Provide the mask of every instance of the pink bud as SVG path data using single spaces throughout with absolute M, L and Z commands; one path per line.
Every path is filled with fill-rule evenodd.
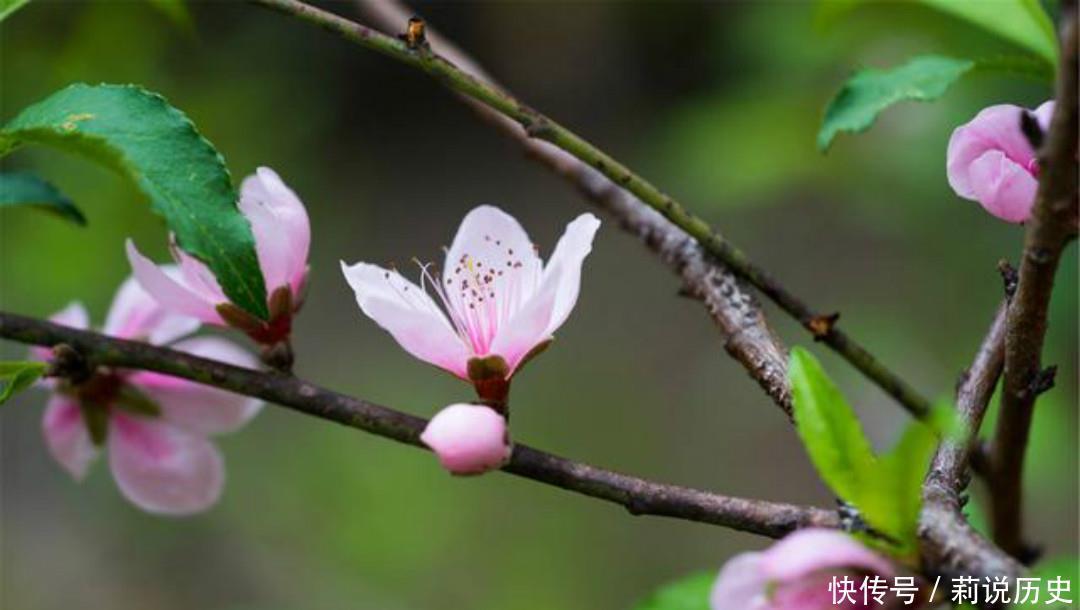
M 470 404 L 454 404 L 443 409 L 432 418 L 419 438 L 437 454 L 442 465 L 453 474 L 460 475 L 478 474 L 501 467 L 507 460 L 511 453 L 508 441 L 506 421 L 502 416 L 489 407 Z
M 1021 114 L 1027 110 L 1015 105 L 995 105 L 982 110 L 975 118 L 955 130 L 949 140 L 947 155 L 947 173 L 950 186 L 961 197 L 979 202 L 991 214 L 1009 222 L 1018 223 L 1026 221 L 1030 215 L 1037 191 L 1037 161 L 1035 152 L 1020 129 Z M 1043 104 L 1033 113 L 1042 130 L 1048 129 L 1054 105 L 1052 101 Z
M 876 575 L 888 580 L 894 573 L 892 565 L 849 536 L 838 531 L 821 529 L 806 529 L 792 533 L 765 551 L 740 554 L 729 561 L 721 571 L 710 596 L 710 610 L 826 610 L 836 608 L 864 608 L 858 603 L 834 603 L 833 593 L 829 588 L 832 578 L 846 576 L 860 583 L 863 574 Z

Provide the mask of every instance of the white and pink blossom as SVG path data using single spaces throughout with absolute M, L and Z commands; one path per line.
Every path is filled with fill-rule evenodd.
M 264 323 L 253 318 L 231 304 L 213 274 L 205 264 L 182 250 L 170 238 L 170 250 L 179 270 L 175 273 L 168 273 L 140 253 L 130 238 L 126 245 L 128 257 L 134 273 L 143 288 L 167 308 L 209 324 L 239 327 L 260 343 L 271 344 L 286 339 L 291 329 L 291 317 L 302 303 L 307 280 L 310 243 L 310 225 L 306 209 L 299 198 L 271 168 L 261 167 L 242 182 L 239 203 L 240 210 L 250 224 L 255 240 L 256 251 L 266 287 L 271 319 Z
M 947 173 L 949 184 L 960 197 L 979 202 L 982 207 L 995 216 L 1008 222 L 1019 223 L 1026 221 L 1030 216 L 1037 190 L 1038 162 L 1036 153 L 1021 130 L 1021 115 L 1028 110 L 1018 106 L 1003 104 L 988 107 L 977 114 L 974 119 L 956 129 L 950 139 L 947 152 Z M 1049 100 L 1032 112 L 1036 121 L 1044 131 L 1048 129 L 1055 103 Z
M 710 610 L 827 610 L 838 608 L 861 610 L 870 608 L 875 602 L 863 605 L 861 593 L 855 603 L 841 597 L 834 602 L 834 594 L 830 587 L 834 577 L 840 579 L 847 577 L 856 583 L 861 583 L 864 576 L 878 576 L 890 583 L 895 571 L 890 563 L 849 536 L 838 531 L 812 528 L 794 532 L 764 551 L 743 553 L 729 560 L 721 570 L 710 594 Z
M 468 381 L 470 360 L 499 356 L 504 363 L 505 377 L 509 378 L 534 350 L 542 347 L 566 320 L 577 301 L 583 261 L 589 253 L 600 222 L 593 214 L 583 214 L 569 224 L 545 266 L 523 228 L 512 216 L 493 206 L 480 206 L 467 213 L 448 252 L 441 275 L 423 266 L 420 286 L 410 281 L 394 270 L 362 262 L 350 266 L 342 261 L 342 269 L 362 311 L 392 335 L 408 353 Z
M 454 404 L 443 409 L 432 418 L 421 435 L 420 440 L 435 452 L 443 466 L 453 474 L 462 475 L 474 475 L 501 467 L 510 457 L 511 450 L 508 440 L 506 420 L 492 408 L 483 405 L 465 404 Z
M 135 505 L 148 512 L 171 515 L 184 515 L 204 511 L 218 501 L 224 485 L 224 459 L 208 437 L 238 430 L 261 410 L 261 401 L 159 373 L 100 368 L 77 384 L 48 378 L 43 384 L 52 392 L 43 417 L 43 435 L 51 455 L 77 480 L 81 480 L 100 451 L 107 450 L 110 468 L 122 494 Z M 132 277 L 123 283 L 113 300 L 103 332 L 114 337 L 167 345 L 181 351 L 243 367 L 256 367 L 257 361 L 253 355 L 225 339 L 214 337 L 181 338 L 197 330 L 199 320 L 165 311 Z M 83 305 L 75 302 L 51 318 L 52 322 L 79 329 L 87 329 L 90 321 Z M 49 357 L 49 351 L 37 347 L 32 354 L 43 359 Z M 174 274 L 178 271 L 166 268 L 163 273 Z

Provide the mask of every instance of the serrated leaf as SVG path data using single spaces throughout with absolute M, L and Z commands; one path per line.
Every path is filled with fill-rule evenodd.
M 931 427 L 921 422 L 915 421 L 909 423 L 897 444 L 890 451 L 879 457 L 875 476 L 868 478 L 857 506 L 864 520 L 877 530 L 885 534 L 899 545 L 893 552 L 905 557 L 912 557 L 917 550 L 917 526 L 922 503 L 921 498 L 921 488 L 933 454 L 938 444 L 938 436 Z
M 828 104 L 817 140 L 818 149 L 825 152 L 839 132 L 860 132 L 870 127 L 880 112 L 898 102 L 907 100 L 926 101 L 936 99 L 942 95 L 951 84 L 975 67 L 976 61 L 931 55 L 917 57 L 898 67 L 884 70 L 874 69 L 864 69 L 853 75 Z
M 56 187 L 31 173 L 19 173 L 0 173 L 0 207 L 32 206 L 58 215 L 80 225 L 86 225 L 86 219 L 70 199 L 63 195 Z
M 790 352 L 789 379 L 792 390 L 794 415 L 797 431 L 818 473 L 834 493 L 849 503 L 858 506 L 867 478 L 872 476 L 876 463 L 871 446 L 863 431 L 855 413 L 812 354 L 800 347 L 794 347 Z
M 24 143 L 38 143 L 81 154 L 116 170 L 133 180 L 149 198 L 153 209 L 160 213 L 176 236 L 181 248 L 205 262 L 212 270 L 225 293 L 235 305 L 264 320 L 267 316 L 266 292 L 250 226 L 237 207 L 235 190 L 221 155 L 200 135 L 188 118 L 159 95 L 131 85 L 98 85 L 74 84 L 23 110 L 0 131 L 0 154 L 4 154 Z
M 1056 66 L 1058 59 L 1058 45 L 1053 23 L 1038 0 L 997 0 L 992 2 L 983 0 L 919 0 L 921 3 L 969 22 L 1023 47 L 1033 52 L 1052 66 Z
M 17 10 L 29 2 L 31 0 L 0 0 L 0 22 L 1 22 Z
M 716 572 L 702 572 L 688 576 L 664 586 L 634 606 L 634 610 L 709 610 L 709 595 L 716 578 Z
M 17 393 L 27 388 L 43 375 L 46 369 L 46 363 L 30 361 L 9 361 L 0 363 L 0 406 Z

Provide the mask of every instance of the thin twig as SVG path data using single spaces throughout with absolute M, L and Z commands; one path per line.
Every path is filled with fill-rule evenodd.
M 460 69 L 426 45 L 410 46 L 405 42 L 326 11 L 295 0 L 251 0 L 256 3 L 318 26 L 351 41 L 424 71 L 452 90 L 472 98 L 518 123 L 531 138 L 548 141 L 594 169 L 656 211 L 699 243 L 707 254 L 722 262 L 738 276 L 753 285 L 798 321 L 818 339 L 840 354 L 917 417 L 924 417 L 930 411 L 930 402 L 861 346 L 834 325 L 835 318 L 817 313 L 746 256 L 743 252 L 675 200 L 610 156 L 560 124 L 522 103 L 506 92 Z
M 994 539 L 1003 548 L 1016 556 L 1027 556 L 1022 533 L 1022 473 L 1036 396 L 1047 388 L 1047 376 L 1042 369 L 1041 357 L 1047 326 L 1048 310 L 1056 272 L 1064 247 L 1077 236 L 1077 161 L 1078 102 L 1077 85 L 1077 29 L 1075 8 L 1064 10 L 1061 62 L 1057 83 L 1055 111 L 1043 146 L 1039 152 L 1040 181 L 1032 216 L 1027 225 L 1016 290 L 1009 309 L 1005 345 L 1005 368 L 1001 410 L 993 441 L 990 464 L 993 493 L 991 511 Z
M 702 301 L 723 336 L 725 348 L 787 415 L 791 416 L 791 394 L 786 380 L 787 350 L 768 324 L 755 298 L 727 267 L 708 256 L 694 239 L 595 169 L 548 142 L 531 138 L 520 124 L 471 97 L 460 95 L 460 99 L 474 110 L 481 119 L 515 141 L 529 157 L 565 179 L 589 201 L 618 220 L 623 229 L 637 237 L 681 277 L 684 287 L 683 293 Z M 479 63 L 429 25 L 424 32 L 431 49 L 477 79 L 494 87 L 501 87 Z M 407 23 L 414 13 L 397 0 L 357 0 L 356 5 L 369 20 L 390 33 Z
M 92 365 L 155 371 L 258 398 L 308 414 L 414 446 L 424 447 L 418 439 L 428 420 L 360 399 L 342 395 L 288 375 L 250 370 L 143 343 L 116 339 L 94 332 L 72 329 L 41 320 L 0 312 L 0 337 L 28 344 L 47 346 L 69 345 Z M 839 527 L 837 512 L 818 508 L 727 496 L 680 486 L 664 484 L 596 467 L 551 454 L 516 443 L 510 462 L 502 469 L 507 472 L 585 495 L 621 505 L 633 514 L 663 516 L 712 524 L 776 538 L 802 527 Z

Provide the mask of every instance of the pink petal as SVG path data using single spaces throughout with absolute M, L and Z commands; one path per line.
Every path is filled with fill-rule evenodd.
M 137 251 L 133 241 L 129 239 L 126 244 L 128 258 L 134 272 L 134 276 L 143 289 L 163 305 L 178 313 L 193 317 L 210 324 L 225 325 L 214 308 L 218 303 L 209 301 L 197 294 L 187 286 L 183 285 Z
M 766 595 L 768 580 L 762 569 L 761 562 L 761 553 L 753 552 L 738 555 L 727 562 L 721 570 L 710 594 L 710 610 L 765 610 L 769 607 Z
M 794 532 L 772 546 L 762 554 L 762 569 L 771 581 L 791 582 L 821 571 L 853 569 L 888 577 L 894 573 L 889 562 L 879 556 L 848 535 L 834 530 L 809 528 Z
M 49 400 L 43 415 L 42 426 L 45 442 L 52 456 L 77 480 L 82 480 L 86 475 L 89 465 L 97 455 L 97 451 L 84 424 L 78 402 L 71 397 L 54 394 Z
M 863 591 L 859 589 L 863 578 L 849 573 L 848 577 L 855 582 L 855 592 L 848 598 L 841 594 L 836 594 L 837 601 L 844 601 L 838 604 L 833 604 L 834 594 L 829 588 L 834 575 L 821 573 L 813 575 L 788 583 L 778 585 L 770 598 L 769 607 L 778 610 L 863 610 L 870 607 L 863 603 Z M 844 574 L 837 574 L 836 579 L 842 579 Z M 892 594 L 886 594 L 885 598 L 890 599 Z M 885 607 L 874 604 L 878 608 Z M 849 599 L 855 599 L 854 604 Z
M 1055 100 L 1050 100 L 1040 105 L 1037 109 L 1033 111 L 1039 125 L 1045 131 L 1049 129 L 1050 124 L 1055 106 Z
M 259 167 L 255 174 L 245 178 L 241 188 L 239 207 L 251 223 L 260 262 L 269 292 L 283 285 L 289 286 L 295 295 L 299 295 L 306 272 L 310 243 L 310 223 L 304 204 L 271 168 Z
M 419 438 L 436 453 L 443 466 L 452 473 L 461 475 L 478 474 L 500 467 L 510 457 L 510 448 L 508 444 L 505 419 L 490 407 L 468 404 L 454 404 L 445 408 L 433 417 Z
M 580 288 L 581 268 L 584 260 L 591 250 L 592 242 L 601 222 L 591 214 L 583 214 L 569 224 L 544 270 L 540 286 L 519 311 L 502 327 L 492 343 L 491 352 L 503 356 L 512 370 L 519 364 L 522 358 L 538 344 L 548 339 L 566 320 L 576 303 Z
M 104 334 L 122 338 L 146 340 L 154 344 L 165 344 L 197 330 L 200 324 L 198 319 L 169 312 L 144 290 L 133 275 L 123 282 L 115 295 L 106 319 Z M 170 275 L 170 271 L 165 268 L 165 274 Z M 176 277 L 174 269 L 171 276 Z
M 176 280 L 209 304 L 216 304 L 224 303 L 229 301 L 214 275 L 206 265 L 180 248 L 175 240 L 175 236 L 170 234 L 169 249 L 179 268 L 179 276 Z
M 89 328 L 89 316 L 87 310 L 81 302 L 73 301 L 64 308 L 49 317 L 49 321 L 62 326 L 83 330 Z M 33 360 L 48 361 L 52 359 L 52 349 L 48 347 L 36 347 L 30 347 L 29 352 Z M 40 382 L 47 386 L 51 385 L 53 380 L 43 378 Z
M 507 262 L 515 263 L 520 262 L 523 268 L 538 275 L 541 268 L 541 262 L 528 235 L 515 218 L 495 206 L 483 205 L 471 210 L 464 218 L 446 255 L 443 272 L 447 278 L 453 277 L 456 269 L 470 259 L 475 269 L 478 263 L 481 274 L 483 268 L 498 269 L 505 268 Z
M 149 372 L 136 372 L 129 378 L 130 382 L 160 406 L 164 420 L 194 434 L 203 436 L 233 432 L 246 424 L 262 409 L 262 400 L 241 395 L 171 376 Z M 250 369 L 258 369 L 258 360 L 253 354 L 234 343 L 219 337 L 193 337 L 172 345 L 174 349 Z
M 1035 199 L 1038 186 L 1037 180 L 1026 170 L 1007 158 L 1000 151 L 990 150 L 971 163 L 969 171 L 975 198 L 986 210 L 995 216 L 1009 222 L 1018 223 L 1025 221 L 1030 215 Z
M 119 488 L 125 497 L 140 508 L 149 512 L 172 515 L 186 515 L 206 510 L 219 499 L 224 486 L 224 471 L 223 460 L 217 449 L 204 437 L 186 432 L 161 420 L 129 416 L 121 413 L 114 413 L 111 418 L 108 440 L 110 465 Z
M 467 364 L 470 354 L 464 342 L 455 332 L 442 312 L 431 298 L 419 287 L 402 277 L 399 273 L 365 263 L 358 263 L 350 267 L 341 261 L 343 274 L 355 293 L 358 305 L 364 313 L 392 335 L 402 348 L 415 357 L 446 370 L 463 379 L 467 379 Z
M 962 197 L 970 199 L 975 199 L 975 184 L 969 173 L 971 164 L 989 150 L 998 150 L 1011 160 L 1022 167 L 1028 167 L 1034 158 L 1034 152 L 1020 128 L 1020 116 L 1024 109 L 1013 105 L 996 105 L 984 109 L 970 122 L 956 129 L 951 136 L 947 152 L 947 173 L 949 182 L 956 193 Z

